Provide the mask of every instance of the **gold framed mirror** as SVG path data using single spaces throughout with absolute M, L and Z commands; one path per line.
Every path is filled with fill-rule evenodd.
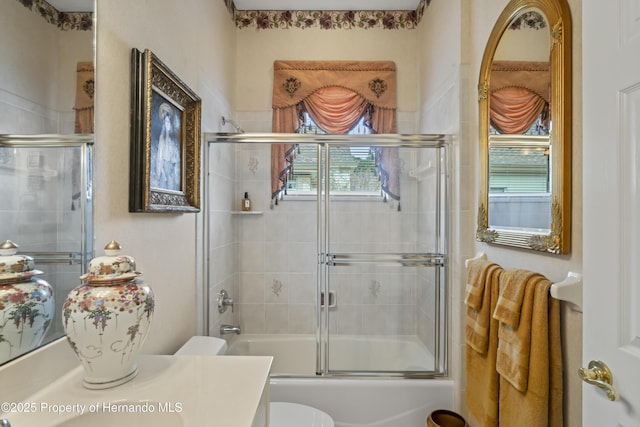
M 512 0 L 501 13 L 490 35 L 481 63 L 478 89 L 480 146 L 480 185 L 476 237 L 478 241 L 517 247 L 555 254 L 569 254 L 571 240 L 571 23 L 569 7 L 565 0 Z

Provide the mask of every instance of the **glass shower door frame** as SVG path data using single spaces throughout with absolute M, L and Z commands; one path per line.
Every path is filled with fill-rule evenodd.
M 253 133 L 231 134 L 218 133 L 207 136 L 204 177 L 208 177 L 210 170 L 208 149 L 211 143 L 250 144 L 266 145 L 275 144 L 298 144 L 315 145 L 319 160 L 316 169 L 318 178 L 325 175 L 329 161 L 329 151 L 334 147 L 354 145 L 359 146 L 423 148 L 440 152 L 442 161 L 436 162 L 438 185 L 442 190 L 442 204 L 436 211 L 436 215 L 444 217 L 438 219 L 443 225 L 436 240 L 441 243 L 433 254 L 415 253 L 378 254 L 374 262 L 409 265 L 435 271 L 428 279 L 435 282 L 436 293 L 432 304 L 437 304 L 438 310 L 437 324 L 429 323 L 429 332 L 433 326 L 440 333 L 435 342 L 429 340 L 429 346 L 434 345 L 434 371 L 382 371 L 378 372 L 354 370 L 349 372 L 330 370 L 328 356 L 331 343 L 329 317 L 325 313 L 330 309 L 321 305 L 323 295 L 331 298 L 329 272 L 339 264 L 371 262 L 371 254 L 348 253 L 332 252 L 329 236 L 329 210 L 331 202 L 325 195 L 330 195 L 329 181 L 325 179 L 315 191 L 316 203 L 309 211 L 317 215 L 316 240 L 311 247 L 316 247 L 315 272 L 308 270 L 315 278 L 315 312 L 308 313 L 316 321 L 312 331 L 307 332 L 315 335 L 315 366 L 303 375 L 315 375 L 330 376 L 383 376 L 420 378 L 447 375 L 447 331 L 448 250 L 447 246 L 448 224 L 449 163 L 448 150 L 452 137 L 448 135 L 334 135 Z M 217 335 L 217 331 L 211 330 L 211 319 L 217 320 L 217 310 L 210 306 L 210 273 L 207 261 L 210 255 L 208 236 L 203 243 L 203 249 L 199 256 L 204 266 L 202 281 L 202 327 L 206 334 Z M 208 213 L 202 219 L 203 234 L 209 236 L 209 217 Z M 210 202 L 206 196 L 203 201 L 203 211 L 208 212 Z M 204 183 L 204 192 L 208 195 L 209 179 Z
M 448 161 L 447 144 L 422 144 L 418 142 L 404 143 L 390 142 L 389 146 L 422 148 L 429 147 L 438 150 L 438 160 L 435 165 L 436 187 L 436 205 L 435 212 L 436 232 L 435 238 L 436 246 L 434 253 L 333 253 L 331 246 L 330 210 L 331 202 L 331 195 L 329 175 L 331 146 L 352 145 L 353 141 L 340 141 L 336 143 L 319 143 L 318 148 L 318 177 L 323 177 L 323 186 L 318 185 L 318 261 L 317 316 L 318 327 L 317 334 L 316 374 L 326 376 L 362 375 L 371 376 L 397 376 L 415 378 L 429 378 L 447 375 L 447 351 L 446 338 L 448 334 L 446 319 L 448 315 L 446 302 L 447 294 L 447 248 L 446 241 L 448 219 L 443 218 L 443 207 L 448 213 L 448 182 L 446 178 Z M 408 371 L 350 369 L 340 370 L 332 369 L 330 353 L 331 341 L 330 323 L 331 287 L 331 269 L 336 266 L 361 265 L 368 263 L 374 265 L 390 265 L 408 267 L 435 268 L 435 304 L 438 314 L 435 319 L 434 362 L 433 369 L 424 371 L 406 370 Z M 377 146 L 378 142 L 373 138 L 368 144 Z

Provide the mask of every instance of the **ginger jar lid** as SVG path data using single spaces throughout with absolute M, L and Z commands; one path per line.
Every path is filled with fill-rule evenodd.
M 111 241 L 104 247 L 105 255 L 93 258 L 90 262 L 88 272 L 80 277 L 81 280 L 93 283 L 111 283 L 118 282 L 118 283 L 130 281 L 141 275 L 141 272 L 136 271 L 136 264 L 134 259 L 130 256 L 121 254 L 122 247 L 117 241 Z
M 27 280 L 36 275 L 42 274 L 43 272 L 35 269 L 35 263 L 32 257 L 24 255 L 17 254 L 18 249 L 18 245 L 8 239 L 0 244 L 0 284 L 17 283 L 21 281 Z

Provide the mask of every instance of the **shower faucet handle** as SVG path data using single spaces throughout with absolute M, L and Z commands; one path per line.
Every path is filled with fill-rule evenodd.
M 228 293 L 227 291 L 223 289 L 218 294 L 217 300 L 218 308 L 219 313 L 224 313 L 227 309 L 228 306 L 230 306 L 232 310 L 233 313 L 234 309 L 234 302 L 233 298 L 230 298 Z

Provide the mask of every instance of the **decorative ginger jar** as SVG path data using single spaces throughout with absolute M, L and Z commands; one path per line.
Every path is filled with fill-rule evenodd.
M 154 308 L 154 297 L 151 288 L 137 278 L 143 273 L 136 271 L 135 260 L 131 256 L 120 255 L 121 246 L 113 240 L 105 248 L 105 255 L 90 260 L 89 271 L 79 278 L 85 282 L 70 292 L 63 306 L 62 319 L 68 342 L 84 367 L 84 386 L 91 389 L 103 389 L 122 384 L 134 378 L 137 373 L 136 358 L 149 332 Z
M 31 257 L 17 254 L 18 245 L 8 240 L 0 244 L 0 363 L 7 361 L 38 347 L 41 343 L 51 323 L 55 309 L 52 287 L 45 281 L 34 276 L 42 274 L 41 270 L 36 270 L 34 261 Z

